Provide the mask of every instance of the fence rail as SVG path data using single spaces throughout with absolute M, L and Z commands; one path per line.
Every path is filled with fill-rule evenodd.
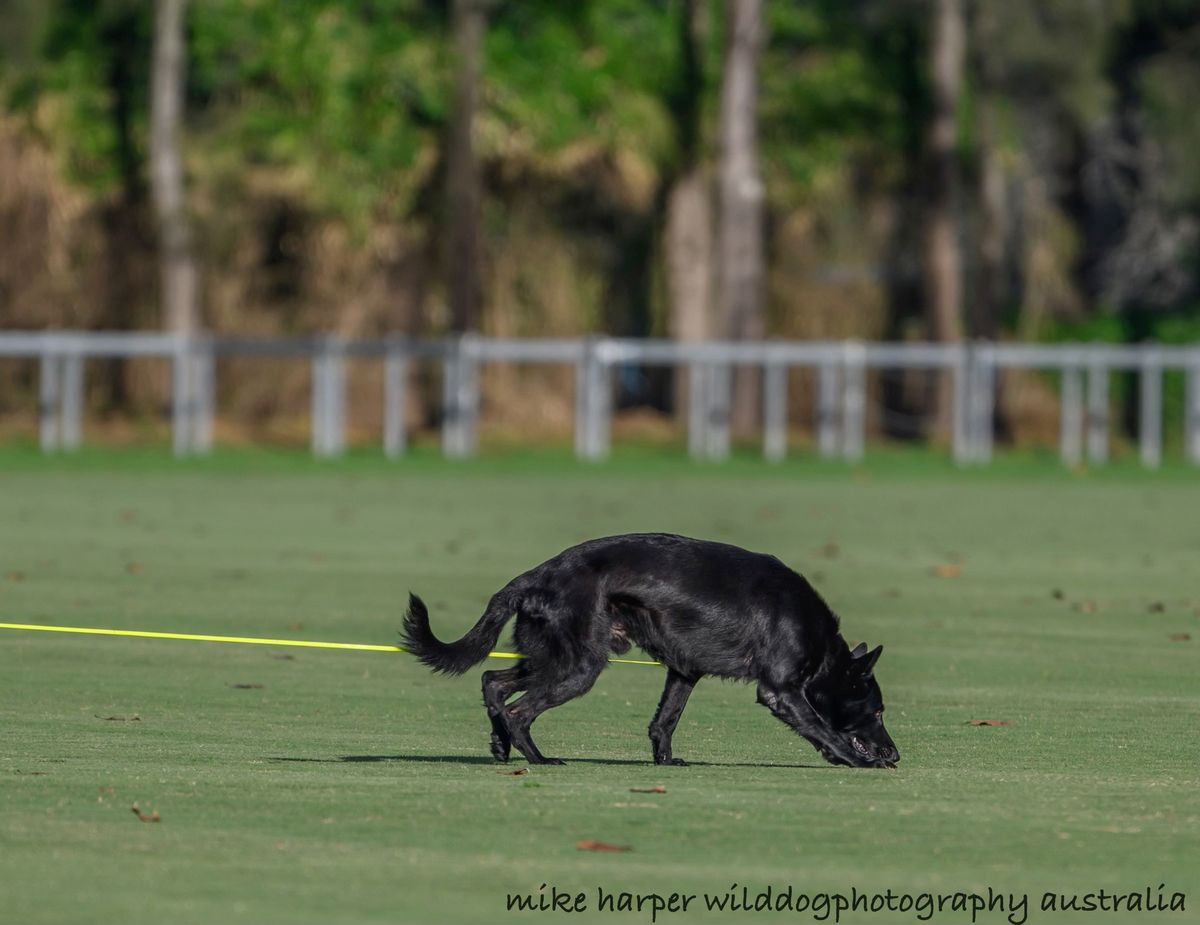
M 549 339 L 494 339 L 471 335 L 447 339 L 307 337 L 259 338 L 138 333 L 45 331 L 0 333 L 0 358 L 32 358 L 40 361 L 39 408 L 41 447 L 47 452 L 78 448 L 83 438 L 84 364 L 88 358 L 159 358 L 171 363 L 172 444 L 177 456 L 212 450 L 218 357 L 289 358 L 307 360 L 312 366 L 311 441 L 315 456 L 338 456 L 346 447 L 346 359 L 363 357 L 384 363 L 383 447 L 390 458 L 406 450 L 405 412 L 409 365 L 415 360 L 442 364 L 442 446 L 445 456 L 463 458 L 475 453 L 481 398 L 480 366 L 487 363 L 569 364 L 576 370 L 575 449 L 580 459 L 602 459 L 610 453 L 615 368 L 628 365 L 676 367 L 688 370 L 688 450 L 693 457 L 718 460 L 729 456 L 732 369 L 741 365 L 763 370 L 763 455 L 778 462 L 787 454 L 788 371 L 807 368 L 816 375 L 815 430 L 817 452 L 824 457 L 860 458 L 865 451 L 868 403 L 867 374 L 870 370 L 941 370 L 953 379 L 952 453 L 960 463 L 982 463 L 992 458 L 997 374 L 1006 369 L 1047 369 L 1061 374 L 1060 454 L 1065 464 L 1106 461 L 1110 439 L 1110 377 L 1115 370 L 1139 375 L 1138 442 L 1142 464 L 1155 468 L 1162 460 L 1162 377 L 1169 370 L 1185 372 L 1184 448 L 1189 461 L 1200 466 L 1200 346 L 1069 344 L 794 342 L 687 342 L 617 338 Z

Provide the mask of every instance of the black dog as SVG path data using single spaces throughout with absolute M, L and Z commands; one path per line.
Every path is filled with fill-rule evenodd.
M 460 641 L 444 644 L 431 633 L 426 605 L 413 594 L 404 623 L 404 643 L 421 661 L 439 673 L 461 674 L 486 657 L 507 621 L 516 613 L 514 640 L 523 657 L 514 668 L 483 673 L 483 697 L 492 725 L 492 754 L 505 762 L 513 745 L 533 764 L 562 764 L 542 755 L 530 736 L 530 727 L 541 713 L 589 691 L 611 654 L 627 652 L 632 640 L 668 667 L 665 690 L 649 731 L 656 764 L 685 764 L 672 755 L 672 735 L 693 687 L 704 674 L 758 682 L 758 701 L 812 744 L 831 763 L 861 767 L 894 767 L 900 756 L 882 721 L 883 702 L 872 671 L 883 647 L 868 652 L 864 643 L 852 651 L 838 631 L 838 619 L 807 581 L 776 558 L 727 545 L 664 534 L 636 534 L 594 540 L 575 546 L 516 578 L 492 597 L 483 616 Z M 526 693 L 510 705 L 505 702 L 518 690 Z

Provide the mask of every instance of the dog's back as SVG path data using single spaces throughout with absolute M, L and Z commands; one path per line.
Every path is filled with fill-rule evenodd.
M 837 618 L 807 581 L 773 556 L 752 552 L 730 545 L 669 534 L 629 534 L 592 540 L 570 548 L 515 579 L 508 587 L 517 601 L 516 639 L 524 652 L 523 637 L 560 632 L 597 640 L 629 638 L 668 666 L 687 674 L 708 674 L 752 680 L 782 653 L 797 668 L 812 653 L 819 655 L 837 633 Z

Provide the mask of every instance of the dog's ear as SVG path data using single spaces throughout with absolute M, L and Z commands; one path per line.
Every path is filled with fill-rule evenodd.
M 870 676 L 877 661 L 882 653 L 883 649 L 882 644 L 869 652 L 865 652 L 866 647 L 865 644 L 860 644 L 859 648 L 864 650 L 864 654 L 859 654 L 857 648 L 852 654 L 854 659 L 853 667 L 861 673 L 865 677 Z
M 867 652 L 868 648 L 866 642 L 861 642 L 851 651 L 850 655 L 852 659 L 861 659 Z

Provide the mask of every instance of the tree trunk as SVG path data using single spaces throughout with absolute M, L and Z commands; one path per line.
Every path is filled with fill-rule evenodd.
M 481 247 L 480 243 L 481 183 L 473 136 L 482 64 L 482 42 L 485 25 L 485 0 L 453 0 L 453 26 L 456 61 L 456 81 L 454 103 L 447 145 L 446 196 L 446 240 L 445 271 L 452 329 L 457 332 L 475 331 L 478 327 L 481 296 Z
M 978 227 L 975 284 L 967 309 L 970 335 L 977 338 L 993 339 L 999 327 L 999 322 L 1008 293 L 1006 263 L 1009 220 L 1005 171 L 1001 158 L 1001 145 L 997 108 L 999 81 L 996 71 L 994 48 L 998 30 L 993 8 L 986 4 L 974 4 L 970 9 L 968 28 L 970 46 L 968 60 L 971 70 L 976 112 L 975 127 L 978 177 L 975 192 Z
M 978 286 L 970 301 L 971 335 L 978 338 L 991 339 L 995 336 L 1005 297 L 1005 244 L 1007 236 L 1006 178 L 996 148 L 994 100 L 980 96 L 977 125 L 980 148 L 979 161 L 979 221 Z
M 184 94 L 186 0 L 157 0 L 151 81 L 151 167 L 153 196 L 159 225 L 162 302 L 165 325 L 169 330 L 180 333 L 193 333 L 198 328 L 197 294 L 197 272 L 192 246 L 192 232 L 185 202 L 180 134 Z
M 704 166 L 701 148 L 701 108 L 704 86 L 704 75 L 701 63 L 701 44 L 703 5 L 699 0 L 685 0 L 681 14 L 679 39 L 682 63 L 678 98 L 673 100 L 680 151 L 680 165 L 667 194 L 664 240 L 668 305 L 668 333 L 673 339 L 683 341 L 703 341 L 712 335 L 711 315 L 713 272 L 713 237 L 709 174 Z M 688 370 L 680 369 L 675 372 L 673 406 L 680 419 L 686 419 Z
M 923 241 L 923 265 L 929 337 L 934 342 L 961 341 L 962 259 L 958 237 L 957 206 L 958 169 L 956 149 L 958 100 L 961 92 L 965 37 L 961 0 L 936 0 L 930 54 L 932 98 L 932 110 L 927 130 L 927 148 L 925 214 Z M 953 409 L 953 379 L 947 371 L 936 376 L 931 412 L 931 423 L 935 437 L 944 439 L 951 432 Z
M 710 297 L 712 282 L 712 222 L 707 173 L 701 165 L 695 164 L 675 180 L 668 197 L 665 236 L 668 296 L 670 303 L 670 336 L 676 340 L 701 341 L 711 335 L 710 310 Z
M 763 38 L 762 0 L 728 0 L 726 49 L 720 101 L 719 175 L 718 288 L 722 334 L 733 340 L 761 339 L 765 334 L 763 299 L 764 279 L 763 210 L 764 190 L 759 167 L 757 132 L 757 66 Z M 732 426 L 735 436 L 746 437 L 753 433 L 759 416 L 760 396 L 758 370 L 737 369 L 733 384 Z

